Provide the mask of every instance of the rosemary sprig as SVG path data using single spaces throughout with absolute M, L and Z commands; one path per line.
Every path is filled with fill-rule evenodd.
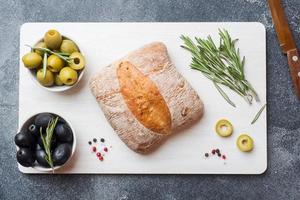
M 54 52 L 62 56 L 70 56 L 72 54 L 61 52 Z
M 259 118 L 261 114 L 265 108 L 267 104 L 264 104 L 255 116 L 251 123 L 252 124 L 254 124 Z
M 45 137 L 42 132 L 42 128 L 40 128 L 40 134 L 43 144 L 45 151 L 46 154 L 45 159 L 54 172 L 54 167 L 52 158 L 51 145 L 53 133 L 57 123 L 58 119 L 58 117 L 57 116 L 54 120 L 53 117 L 49 122 L 47 128 L 46 127 L 46 132 Z
M 55 52 L 47 48 L 39 47 L 33 47 L 29 45 L 24 45 L 30 47 L 32 51 L 33 50 L 39 50 L 45 52 L 43 53 L 53 54 L 57 56 L 68 63 L 72 63 L 70 62 L 74 59 L 70 58 L 69 59 L 69 54 L 64 53 L 60 52 Z
M 192 55 L 192 61 L 190 65 L 192 69 L 200 70 L 204 76 L 213 81 L 214 84 L 218 91 L 229 104 L 235 107 L 235 105 L 221 88 L 219 84 L 226 86 L 235 92 L 246 100 L 251 105 L 253 99 L 259 101 L 258 95 L 249 82 L 246 80 L 244 72 L 245 56 L 241 59 L 239 51 L 240 50 L 235 47 L 235 43 L 239 40 L 232 40 L 229 34 L 226 30 L 220 30 L 219 28 L 220 43 L 218 48 L 210 36 L 206 39 L 195 37 L 195 42 L 190 38 L 183 35 L 180 37 L 184 43 L 181 47 L 189 51 Z
M 43 63 L 43 78 L 44 80 L 46 76 L 47 64 L 47 52 L 44 52 Z

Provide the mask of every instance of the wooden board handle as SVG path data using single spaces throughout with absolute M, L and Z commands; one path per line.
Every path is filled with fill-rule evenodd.
M 288 62 L 289 67 L 293 82 L 296 93 L 300 101 L 300 59 L 299 54 L 297 49 L 294 49 L 287 52 Z

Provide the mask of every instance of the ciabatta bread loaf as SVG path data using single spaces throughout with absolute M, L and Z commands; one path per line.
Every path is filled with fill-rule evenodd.
M 203 114 L 204 109 L 203 104 L 196 92 L 184 78 L 179 74 L 169 58 L 166 47 L 163 43 L 158 42 L 154 42 L 134 51 L 125 57 L 100 70 L 101 71 L 92 77 L 89 84 L 92 92 L 98 102 L 108 121 L 119 136 L 126 145 L 133 150 L 140 153 L 147 153 L 154 149 L 165 138 L 169 135 L 183 128 L 200 119 Z

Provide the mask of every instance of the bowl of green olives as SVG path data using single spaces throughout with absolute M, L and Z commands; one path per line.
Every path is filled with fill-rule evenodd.
M 82 54 L 77 44 L 72 40 L 68 37 L 60 34 L 57 30 L 51 30 L 47 31 L 42 39 L 41 39 L 33 46 L 29 46 L 31 51 L 26 54 L 22 57 L 22 61 L 24 65 L 28 70 L 30 75 L 36 83 L 46 89 L 53 92 L 61 92 L 69 89 L 75 86 L 81 79 L 84 73 L 86 63 L 85 58 Z
M 53 171 L 58 169 L 65 165 L 70 159 L 73 155 L 75 151 L 76 145 L 76 140 L 75 133 L 73 129 L 70 124 L 65 119 L 54 113 L 45 112 L 43 113 L 39 113 L 32 116 L 27 120 L 23 124 L 18 132 L 14 137 L 14 141 L 17 147 L 16 159 L 19 164 L 25 167 L 31 167 L 37 170 L 46 172 L 49 171 Z

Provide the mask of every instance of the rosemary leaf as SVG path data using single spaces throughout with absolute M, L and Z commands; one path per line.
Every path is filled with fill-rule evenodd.
M 213 82 L 215 86 L 218 91 L 228 103 L 234 107 L 236 107 L 236 106 L 230 99 L 227 95 L 221 88 L 222 87 L 220 87 L 214 82 Z
M 255 116 L 251 123 L 252 124 L 254 124 L 259 118 L 261 114 L 265 108 L 267 104 L 264 104 Z
M 59 52 L 54 52 L 56 53 L 63 56 L 70 56 L 70 54 L 69 53 Z
M 47 52 L 44 52 L 43 63 L 43 78 L 44 80 L 46 76 L 47 66 Z

